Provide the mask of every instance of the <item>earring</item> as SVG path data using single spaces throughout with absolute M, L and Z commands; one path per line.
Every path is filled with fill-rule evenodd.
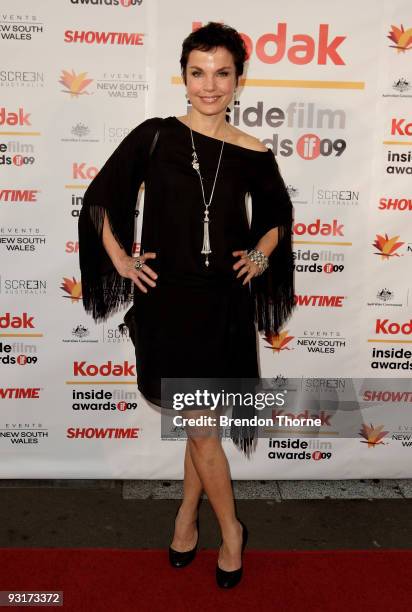
M 237 92 L 235 89 L 234 96 L 234 107 L 239 107 L 240 103 L 237 97 Z

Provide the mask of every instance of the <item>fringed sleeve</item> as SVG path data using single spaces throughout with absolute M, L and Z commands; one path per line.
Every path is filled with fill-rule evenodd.
M 104 217 L 106 212 L 113 235 L 121 247 L 130 255 L 133 247 L 136 203 L 139 190 L 144 178 L 148 160 L 150 147 L 159 124 L 160 118 L 152 118 L 141 123 L 128 134 L 108 159 L 88 187 L 84 195 L 83 204 L 78 222 L 79 256 L 82 290 L 82 300 L 84 308 L 97 321 L 103 320 L 129 302 L 132 296 L 132 280 L 120 277 L 103 245 L 102 236 Z
M 249 248 L 255 248 L 258 242 L 267 231 L 277 227 L 279 237 L 277 246 L 269 257 L 269 266 L 263 274 L 251 279 L 251 289 L 254 300 L 255 316 L 259 331 L 263 331 L 267 334 L 273 333 L 277 336 L 282 326 L 291 313 L 294 307 L 294 278 L 293 267 L 292 234 L 293 206 L 272 150 L 258 158 L 250 192 L 252 200 L 252 217 L 250 231 L 251 243 Z

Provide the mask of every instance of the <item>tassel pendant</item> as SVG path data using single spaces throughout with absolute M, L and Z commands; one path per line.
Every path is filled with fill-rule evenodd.
M 195 150 L 193 150 L 192 157 L 192 166 L 198 173 L 200 177 L 200 166 L 199 164 L 197 155 Z
M 194 143 L 193 134 L 190 124 L 190 130 L 192 145 L 192 167 L 197 173 L 199 177 L 202 193 L 203 201 L 205 208 L 203 223 L 203 246 L 200 254 L 206 255 L 205 264 L 207 268 L 209 265 L 209 260 L 208 255 L 212 252 L 210 247 L 209 228 L 209 213 L 208 208 L 212 201 L 217 178 L 219 170 L 225 141 L 222 140 L 218 163 L 209 200 L 208 204 L 206 201 L 204 190 L 203 182 L 200 170 L 200 166 Z
M 203 245 L 201 253 L 206 255 L 205 265 L 209 267 L 209 262 L 208 255 L 212 252 L 210 248 L 209 229 L 209 213 L 207 208 L 205 211 L 203 225 Z

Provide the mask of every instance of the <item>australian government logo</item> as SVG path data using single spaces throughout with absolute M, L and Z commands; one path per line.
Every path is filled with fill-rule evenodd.
M 100 138 L 97 137 L 87 123 L 81 121 L 77 121 L 77 122 L 70 126 L 66 132 L 66 135 L 61 138 L 61 142 L 88 143 L 95 143 L 100 142 Z
M 63 343 L 96 343 L 99 341 L 96 333 L 97 329 L 96 327 L 91 333 L 89 326 L 82 323 L 78 322 L 71 328 L 71 332 L 70 336 L 71 337 L 67 336 L 61 339 Z
M 403 98 L 408 98 L 412 97 L 412 90 L 411 79 L 403 75 L 395 78 L 388 86 L 386 92 L 382 94 L 382 97 Z
M 367 306 L 373 306 L 376 308 L 387 308 L 400 307 L 404 306 L 408 304 L 408 296 L 403 295 L 404 291 L 400 296 L 399 294 L 400 292 L 392 290 L 387 287 L 380 287 L 376 292 L 374 297 L 372 297 L 366 302 Z
M 370 296 L 367 302 L 367 307 L 387 308 L 400 307 L 407 306 L 409 302 L 408 295 L 409 292 L 407 292 L 403 289 L 402 291 L 396 291 L 392 288 L 388 287 L 380 287 L 379 289 L 375 290 L 375 294 Z

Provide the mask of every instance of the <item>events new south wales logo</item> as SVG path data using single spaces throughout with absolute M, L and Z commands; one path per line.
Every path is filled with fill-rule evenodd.
M 405 30 L 402 24 L 400 28 L 392 25 L 389 34 L 387 38 L 395 44 L 389 45 L 389 46 L 396 49 L 399 53 L 403 53 L 408 50 L 412 49 L 412 28 Z
M 69 93 L 71 97 L 77 97 L 81 95 L 90 95 L 89 92 L 85 91 L 88 86 L 93 82 L 93 79 L 86 79 L 87 72 L 83 72 L 76 74 L 73 69 L 71 72 L 65 71 L 67 70 L 62 70 L 62 74 L 59 83 L 63 85 L 64 89 L 62 91 L 65 93 Z
M 381 440 L 390 432 L 386 431 L 383 431 L 384 425 L 373 426 L 372 424 L 368 425 L 364 423 L 359 433 L 359 435 L 364 439 L 360 442 L 367 444 L 369 449 L 378 445 L 386 444 Z
M 72 279 L 63 277 L 63 282 L 60 287 L 67 295 L 61 296 L 65 298 L 70 298 L 72 303 L 80 301 L 82 297 L 82 290 L 81 281 L 77 281 L 73 275 Z
M 382 260 L 387 260 L 391 257 L 395 256 L 400 257 L 399 253 L 396 253 L 397 249 L 405 244 L 404 242 L 398 242 L 399 235 L 389 238 L 387 233 L 386 235 L 381 235 L 377 234 L 373 246 L 378 250 L 373 254 L 380 255 Z
M 292 350 L 294 349 L 286 345 L 295 337 L 288 335 L 288 330 L 282 330 L 278 335 L 271 333 L 263 335 L 265 341 L 268 345 L 264 347 L 271 349 L 273 353 L 278 353 L 284 350 Z

